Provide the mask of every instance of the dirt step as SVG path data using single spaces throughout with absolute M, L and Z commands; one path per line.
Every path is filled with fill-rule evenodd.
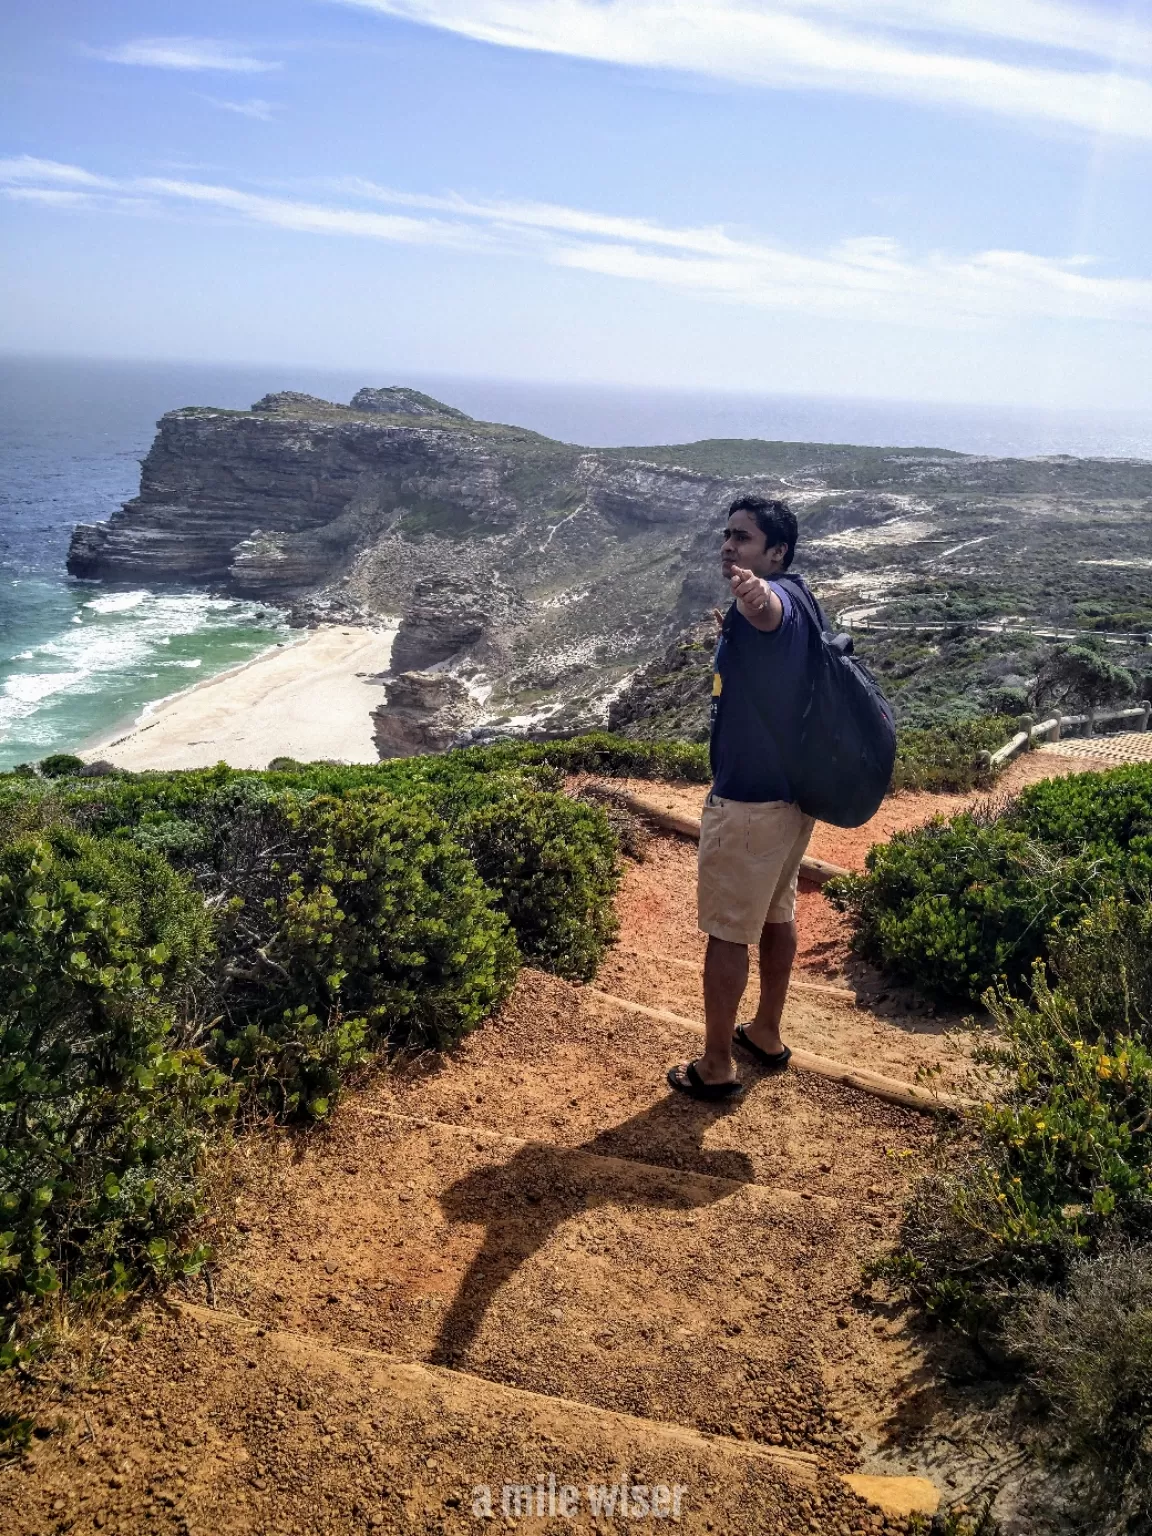
M 358 1536 L 369 1531 L 475 1533 L 477 1489 L 488 1486 L 499 1523 L 502 1488 L 544 1489 L 545 1515 L 511 1520 L 532 1532 L 548 1528 L 587 1533 L 616 1523 L 591 1513 L 588 1489 L 643 1486 L 681 1490 L 678 1529 L 738 1536 L 807 1536 L 814 1529 L 832 1536 L 875 1530 L 875 1512 L 828 1471 L 749 1443 L 711 1439 L 677 1425 L 660 1425 L 456 1373 L 337 1347 L 198 1308 L 173 1315 L 153 1310 L 140 1337 L 118 1356 L 103 1383 L 68 1406 L 66 1425 L 34 1446 L 24 1471 L 8 1467 L 0 1481 L 0 1521 L 7 1536 L 37 1536 L 55 1530 L 131 1532 L 135 1536 Z M 547 1519 L 548 1493 L 569 1484 L 579 1492 L 573 1519 Z
M 970 1063 L 965 1041 L 941 1039 L 946 1021 L 936 1016 L 907 1016 L 898 1021 L 875 1013 L 850 992 L 794 978 L 785 1010 L 785 1033 L 790 1045 L 906 1081 L 915 1081 L 921 1071 L 932 1071 L 945 1089 L 956 1090 Z M 695 1019 L 703 1018 L 702 964 L 621 946 L 608 952 L 596 979 L 595 988 L 643 1005 L 667 1010 Z M 754 1010 L 758 981 L 753 963 L 742 1019 L 748 1020 Z
M 855 1209 L 844 1220 L 832 1202 L 595 1155 L 585 1150 L 537 1145 L 350 1111 L 339 1116 L 323 1143 L 284 1169 L 278 1197 L 245 1214 L 246 1246 L 215 1280 L 218 1302 L 262 1323 L 412 1359 L 433 1360 L 529 1390 L 769 1443 L 818 1449 L 847 1468 L 855 1454 L 826 1399 L 825 1366 L 851 1354 L 850 1332 L 870 1341 L 866 1327 L 852 1328 L 851 1295 L 858 1270 Z
M 747 1068 L 748 1094 L 735 1108 L 697 1103 L 669 1091 L 664 1078 L 669 1064 L 697 1055 L 701 1040 L 696 1026 L 630 1015 L 581 988 L 535 972 L 525 972 L 505 1010 L 451 1053 L 377 1078 L 359 1102 L 404 1113 L 643 1162 L 774 1187 L 827 1195 L 850 1203 L 857 1213 L 862 1247 L 894 1231 L 907 1179 L 908 1153 L 928 1143 L 933 1127 L 922 1115 L 801 1072 L 766 1078 Z
M 864 1068 L 859 1068 L 801 1048 L 795 1048 L 789 1065 L 796 1070 L 811 1073 L 897 1105 L 932 1113 L 975 1107 L 976 1101 L 937 1089 L 931 1089 Z M 705 1023 L 667 1009 L 657 1008 L 596 988 L 588 988 L 589 995 L 601 1002 L 652 1019 L 677 1025 L 687 1025 L 702 1033 Z
M 840 1203 L 834 1197 L 805 1190 L 794 1190 L 759 1185 L 755 1179 L 728 1178 L 649 1164 L 635 1158 L 624 1158 L 573 1147 L 486 1132 L 444 1121 L 408 1115 L 355 1101 L 346 1106 L 345 1113 L 365 1115 L 387 1121 L 399 1128 L 425 1129 L 437 1136 L 461 1139 L 481 1148 L 488 1144 L 495 1148 L 542 1150 L 562 1155 L 575 1166 L 583 1164 L 593 1171 L 603 1170 L 607 1176 L 622 1175 L 630 1182 L 638 1176 L 650 1175 L 660 1186 L 674 1180 L 690 1198 L 693 1191 L 700 1193 L 701 1203 L 708 1198 L 716 1198 L 750 1184 L 794 1207 L 796 1201 L 813 1200 L 818 1208 L 833 1209 Z

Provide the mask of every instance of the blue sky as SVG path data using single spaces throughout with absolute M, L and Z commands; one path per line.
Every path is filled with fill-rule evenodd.
M 1152 408 L 1152 0 L 227 0 L 24 1 L 0 19 L 3 347 L 15 351 L 355 367 L 398 381 L 409 371 L 937 400 Z

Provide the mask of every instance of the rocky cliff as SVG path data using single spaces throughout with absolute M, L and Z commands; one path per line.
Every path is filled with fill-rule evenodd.
M 739 491 L 786 494 L 802 519 L 802 565 L 830 607 L 882 619 L 1049 612 L 1055 622 L 1082 623 L 1085 596 L 1106 613 L 1152 614 L 1146 579 L 1152 518 L 1152 466 L 1133 461 L 989 460 L 942 452 L 760 442 L 709 442 L 673 447 L 590 451 L 517 428 L 478 421 L 413 389 L 362 388 L 346 407 L 291 391 L 268 395 L 246 412 L 193 407 L 166 414 L 142 469 L 140 493 L 106 522 L 76 528 L 67 566 L 74 575 L 105 580 L 196 583 L 279 602 L 300 622 L 399 620 L 392 670 L 375 713 L 378 743 L 386 756 L 512 730 L 560 731 L 613 720 L 642 732 L 646 709 L 696 734 L 703 714 L 692 700 L 700 641 L 676 635 L 724 597 L 716 556 L 726 503 Z M 1107 528 L 1107 559 L 1096 547 Z

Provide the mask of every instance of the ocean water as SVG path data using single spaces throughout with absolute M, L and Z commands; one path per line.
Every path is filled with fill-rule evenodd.
M 344 401 L 362 384 L 411 384 L 482 418 L 519 424 L 564 440 L 595 446 L 637 445 L 732 437 L 951 448 L 974 453 L 1019 456 L 1056 453 L 1152 458 L 1152 413 L 1066 413 L 886 402 L 524 383 L 415 374 L 386 366 L 344 373 L 276 365 L 240 367 L 0 357 L 0 768 L 78 746 L 137 718 L 159 699 L 284 642 L 283 615 L 268 607 L 193 588 L 116 588 L 72 580 L 63 570 L 69 535 L 75 522 L 101 520 L 138 490 L 140 464 L 162 412 L 193 403 L 243 408 L 269 390 L 293 388 Z

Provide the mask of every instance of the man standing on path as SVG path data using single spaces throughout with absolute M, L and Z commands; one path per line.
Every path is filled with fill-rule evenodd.
M 713 783 L 703 811 L 699 850 L 698 895 L 699 926 L 708 936 L 704 975 L 706 1048 L 698 1060 L 669 1069 L 669 1086 L 699 1099 L 731 1100 L 743 1093 L 733 1059 L 733 1044 L 772 1071 L 785 1069 L 791 1054 L 780 1037 L 780 1023 L 797 945 L 794 912 L 797 876 L 814 824 L 798 807 L 779 744 L 794 732 L 809 694 L 807 615 L 778 578 L 792 563 L 798 533 L 796 517 L 784 502 L 746 495 L 731 506 L 720 558 L 735 601 L 724 618 L 715 662 L 710 748 Z M 736 1027 L 737 1012 L 749 977 L 748 945 L 759 943 L 761 998 L 751 1023 Z

